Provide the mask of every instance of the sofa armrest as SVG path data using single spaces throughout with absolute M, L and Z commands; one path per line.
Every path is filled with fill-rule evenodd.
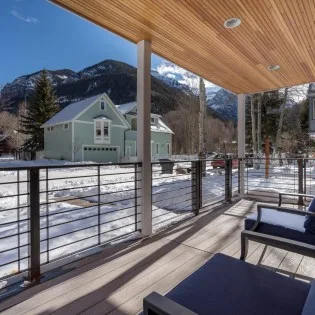
M 298 215 L 307 216 L 305 215 L 315 216 L 315 214 L 314 212 L 304 211 L 297 209 L 274 206 L 266 204 L 258 204 L 257 207 L 258 214 L 257 212 L 257 218 L 254 225 L 253 226 L 250 230 L 253 231 L 255 231 L 261 221 L 262 213 L 263 209 L 267 209 L 276 211 L 281 212 Z
M 146 315 L 179 315 L 177 314 L 186 315 L 198 315 L 181 305 L 173 301 L 168 298 L 161 295 L 156 292 L 152 292 L 151 294 L 144 298 L 143 303 L 143 314 Z
M 315 197 L 312 195 L 297 193 L 279 193 L 279 201 L 278 206 L 281 206 L 282 202 L 282 196 L 290 196 L 301 197 L 311 198 Z
M 253 231 L 244 230 L 241 234 L 241 239 L 245 239 L 253 241 L 262 243 L 269 246 L 278 247 L 285 250 L 295 252 L 307 256 L 315 258 L 315 246 L 305 243 L 292 240 L 285 238 L 275 236 L 261 233 Z

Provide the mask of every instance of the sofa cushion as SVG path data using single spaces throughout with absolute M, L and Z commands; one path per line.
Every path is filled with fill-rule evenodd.
M 304 224 L 306 215 L 304 216 L 291 213 L 283 212 L 268 208 L 269 207 L 263 207 L 261 213 L 261 217 L 260 222 L 268 223 L 274 225 L 281 226 L 285 228 L 296 230 L 304 233 L 305 231 Z M 253 219 L 256 220 L 258 212 L 256 212 L 246 217 L 249 219 Z
M 315 311 L 315 282 L 313 279 L 311 286 L 311 288 L 307 297 L 303 310 L 302 315 L 314 315 Z
M 274 225 L 267 223 L 261 222 L 255 230 L 257 232 L 284 238 L 300 242 L 306 243 L 311 245 L 315 245 L 315 234 L 305 231 L 304 233 L 296 230 Z M 245 228 L 246 230 L 250 230 L 254 225 L 256 220 L 247 218 L 246 220 L 245 218 Z
M 289 278 L 271 271 L 261 268 L 222 254 L 217 254 L 204 265 L 170 291 L 166 296 L 172 300 L 201 315 L 206 315 L 213 314 L 220 315 L 233 314 L 237 315 L 246 314 L 264 315 L 269 314 L 287 314 L 285 315 L 301 314 L 305 302 L 310 288 L 310 284 Z
M 315 216 L 311 216 L 307 215 L 305 220 L 304 225 L 305 230 L 311 233 L 315 234 Z M 307 210 L 310 212 L 315 212 L 315 198 L 313 198 Z

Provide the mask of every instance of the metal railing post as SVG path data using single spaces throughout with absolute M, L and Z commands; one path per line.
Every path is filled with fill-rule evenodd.
M 304 184 L 303 189 L 303 193 L 306 194 L 307 192 L 307 171 L 306 173 L 307 167 L 307 160 L 303 159 L 303 186 Z
M 137 211 L 138 211 L 137 207 L 138 201 L 138 190 L 137 192 L 138 187 L 137 183 L 138 179 L 138 165 L 136 162 L 134 165 L 134 181 L 135 179 L 134 186 L 135 192 L 134 196 L 134 200 L 135 216 L 135 230 L 136 232 L 138 228 L 137 224 L 138 220 L 138 216 Z M 151 181 L 151 187 L 152 185 L 153 175 Z M 151 195 L 152 193 L 152 188 L 151 190 Z
M 28 276 L 28 280 L 32 282 L 38 280 L 40 277 L 40 196 L 39 173 L 39 168 L 33 168 L 29 170 L 30 206 L 30 266 Z
M 202 161 L 198 160 L 196 161 L 192 161 L 191 173 L 192 181 L 191 190 L 192 188 L 192 209 L 196 216 L 197 214 L 198 216 L 201 205 L 201 165 Z
M 233 201 L 232 200 L 232 160 L 230 159 L 226 159 L 225 162 L 225 200 L 229 202 Z
M 97 173 L 97 182 L 98 182 L 97 186 L 98 190 L 98 243 L 100 246 L 101 242 L 101 188 L 100 171 L 100 167 L 98 164 Z
M 304 189 L 303 188 L 303 161 L 302 159 L 298 159 L 297 161 L 298 167 L 298 193 L 303 194 Z M 303 205 L 303 198 L 304 197 L 300 196 L 298 198 L 298 205 Z

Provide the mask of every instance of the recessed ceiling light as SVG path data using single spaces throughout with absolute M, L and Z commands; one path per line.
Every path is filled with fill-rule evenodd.
M 241 24 L 241 20 L 238 18 L 233 18 L 226 20 L 224 23 L 224 27 L 227 28 L 235 28 L 239 26 Z
M 268 68 L 269 71 L 273 71 L 281 69 L 280 68 L 280 66 L 278 65 L 269 65 Z

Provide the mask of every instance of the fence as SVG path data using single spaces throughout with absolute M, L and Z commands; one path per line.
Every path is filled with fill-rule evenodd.
M 28 272 L 30 279 L 38 278 L 42 268 L 46 265 L 99 245 L 115 241 L 121 238 L 126 239 L 139 231 L 141 222 L 139 210 L 141 196 L 138 181 L 141 164 L 137 163 L 132 164 L 108 165 L 52 166 L 43 168 L 33 167 L 26 169 L 2 169 L 0 175 L 3 180 L 0 184 L 2 195 L 0 199 L 0 214 L 1 218 L 0 231 L 0 278 L 6 278 L 13 275 Z
M 106 244 L 134 237 L 140 237 L 141 225 L 141 215 L 140 211 L 141 201 L 139 176 L 141 168 L 141 163 L 121 163 L 117 164 L 91 164 L 43 166 L 38 167 L 0 168 L 0 279 L 10 279 L 9 283 L 20 280 L 22 275 L 27 275 L 31 279 L 37 279 L 42 272 L 87 254 L 102 244 Z M 233 168 L 232 160 L 221 160 L 221 169 L 213 169 L 213 161 L 208 160 L 200 161 L 167 161 L 152 163 L 152 195 L 153 227 L 155 231 L 172 223 L 198 214 L 200 209 L 215 202 L 225 200 L 230 201 L 233 195 L 238 189 L 237 168 Z
M 267 163 L 266 159 L 262 158 L 257 159 L 249 158 L 244 161 L 246 166 L 245 173 L 245 191 L 247 196 L 266 201 L 278 202 L 278 192 L 313 194 L 315 193 L 315 167 L 315 160 L 311 159 L 272 159 Z M 286 200 L 289 202 L 293 200 Z

